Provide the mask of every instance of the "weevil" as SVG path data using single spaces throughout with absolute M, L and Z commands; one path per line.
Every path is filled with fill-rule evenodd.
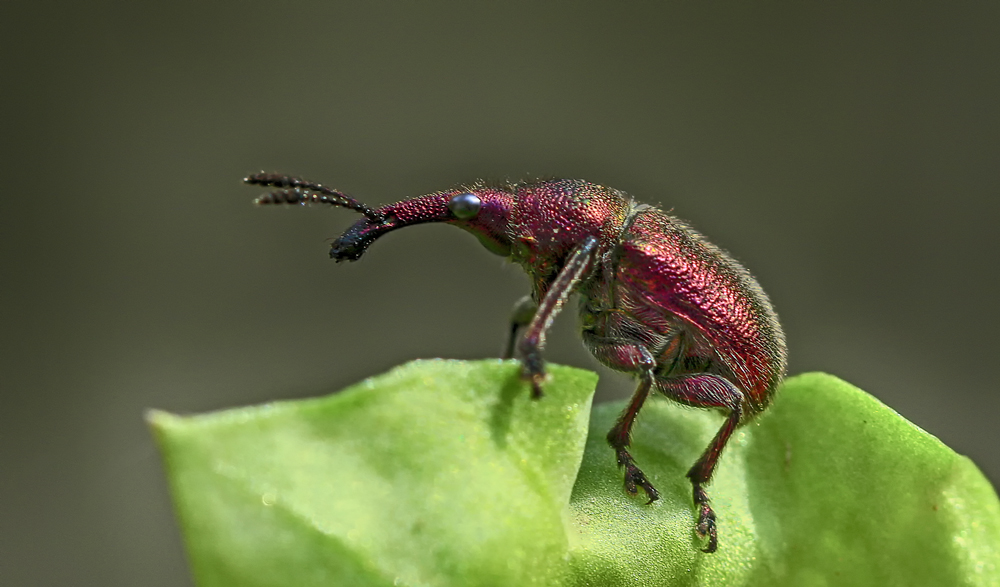
M 522 378 L 530 383 L 533 398 L 540 398 L 546 374 L 542 353 L 551 323 L 573 293 L 578 294 L 582 341 L 600 363 L 638 378 L 638 388 L 606 438 L 624 472 L 624 489 L 634 496 L 641 487 L 651 504 L 660 495 L 629 452 L 632 428 L 637 415 L 653 389 L 687 406 L 722 410 L 727 419 L 688 473 L 697 515 L 694 531 L 707 542 L 702 550 L 711 554 L 718 546 L 716 516 L 704 487 L 711 479 L 720 455 L 735 429 L 751 420 L 768 406 L 785 372 L 786 341 L 772 304 L 753 276 L 739 263 L 678 218 L 649 205 L 636 202 L 626 193 L 582 180 L 559 179 L 513 183 L 479 182 L 407 199 L 375 209 L 339 191 L 287 175 L 261 173 L 244 178 L 248 184 L 277 188 L 255 200 L 258 205 L 324 203 L 357 211 L 364 216 L 333 241 L 329 255 L 337 261 L 357 261 L 375 240 L 393 230 L 421 223 L 438 222 L 455 225 L 473 234 L 488 250 L 520 264 L 530 278 L 533 291 L 514 306 L 504 355 L 520 358 Z

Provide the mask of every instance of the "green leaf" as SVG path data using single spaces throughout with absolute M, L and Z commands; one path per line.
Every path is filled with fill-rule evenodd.
M 471 363 L 438 360 L 414 362 L 325 398 L 266 405 L 186 418 L 155 412 L 151 417 L 165 459 L 195 575 L 200 585 L 551 585 L 561 580 L 567 548 L 566 507 L 583 451 L 596 374 L 554 365 L 545 401 L 531 402 L 513 364 L 494 361 Z
M 553 365 L 545 399 L 532 402 L 513 362 L 414 361 L 331 396 L 182 418 L 156 411 L 150 417 L 163 453 L 195 577 L 200 585 L 465 585 L 1000 585 L 1000 500 L 975 466 L 858 389 L 828 375 L 810 374 L 788 379 L 766 416 L 736 432 L 708 489 L 719 517 L 720 550 L 712 555 L 700 553 L 686 472 L 721 424 L 721 416 L 660 401 L 648 401 L 635 428 L 633 454 L 662 495 L 654 505 L 624 494 L 613 454 L 603 439 L 623 404 L 605 404 L 588 413 L 596 375 Z
M 592 419 L 591 434 L 571 504 L 577 519 L 580 536 L 573 549 L 573 566 L 579 585 L 723 585 L 794 586 L 827 585 L 916 586 L 1000 585 L 1000 503 L 991 485 L 974 465 L 861 390 L 830 375 L 811 373 L 787 379 L 766 415 L 736 432 L 721 460 L 709 492 L 719 518 L 719 552 L 709 555 L 698 553 L 692 530 L 694 523 L 690 486 L 684 475 L 722 422 L 719 416 L 662 402 L 647 403 L 636 426 L 633 454 L 662 495 L 651 507 L 624 496 L 602 432 L 610 428 L 622 404 L 596 406 Z

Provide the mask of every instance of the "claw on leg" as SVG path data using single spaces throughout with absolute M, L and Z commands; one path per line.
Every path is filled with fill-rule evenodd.
M 635 464 L 633 459 L 626 449 L 617 449 L 617 458 L 619 467 L 624 469 L 624 489 L 631 495 L 636 495 L 640 486 L 648 496 L 647 506 L 660 498 L 658 492 L 645 475 Z
M 538 362 L 525 360 L 522 370 L 521 378 L 530 383 L 532 389 L 531 396 L 535 400 L 539 399 L 543 396 L 542 387 L 542 383 L 546 380 L 547 376 L 544 370 Z
M 530 378 L 530 382 L 532 387 L 532 391 L 531 395 L 532 399 L 536 400 L 540 399 L 543 395 L 541 383 L 544 379 L 544 375 L 535 375 Z

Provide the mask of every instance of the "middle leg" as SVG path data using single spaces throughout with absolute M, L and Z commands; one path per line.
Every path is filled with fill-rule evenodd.
M 607 436 L 608 443 L 615 451 L 619 468 L 624 469 L 624 487 L 629 494 L 635 495 L 641 486 L 648 498 L 648 504 L 660 498 L 658 492 L 638 466 L 628 449 L 631 442 L 631 430 L 636 418 L 653 386 L 653 370 L 655 366 L 655 360 L 651 354 L 644 346 L 626 339 L 597 336 L 585 331 L 583 337 L 586 345 L 601 362 L 617 370 L 639 374 L 639 384 L 629 404 L 619 417 Z

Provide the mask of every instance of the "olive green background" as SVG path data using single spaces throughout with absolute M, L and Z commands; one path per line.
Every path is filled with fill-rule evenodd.
M 421 226 L 387 236 L 358 264 L 334 265 L 324 242 L 356 219 L 348 210 L 253 208 L 259 190 L 240 185 L 242 175 L 263 169 L 290 172 L 330 184 L 376 205 L 480 177 L 569 176 L 605 183 L 684 217 L 751 268 L 775 302 L 788 334 L 792 373 L 822 369 L 860 386 L 977 462 L 994 481 L 1000 479 L 997 366 L 1000 189 L 1000 6 L 996 2 L 940 3 L 609 3 L 163 2 L 6 2 L 0 4 L 3 202 L 0 222 L 0 583 L 7 585 L 182 585 L 190 583 L 161 468 L 142 416 L 147 407 L 189 412 L 328 392 L 415 357 L 482 358 L 499 353 L 511 304 L 527 290 L 526 278 L 453 227 Z M 573 315 L 565 315 L 549 341 L 548 359 L 576 366 L 596 366 L 576 338 Z M 601 370 L 600 397 L 629 394 L 629 379 Z

